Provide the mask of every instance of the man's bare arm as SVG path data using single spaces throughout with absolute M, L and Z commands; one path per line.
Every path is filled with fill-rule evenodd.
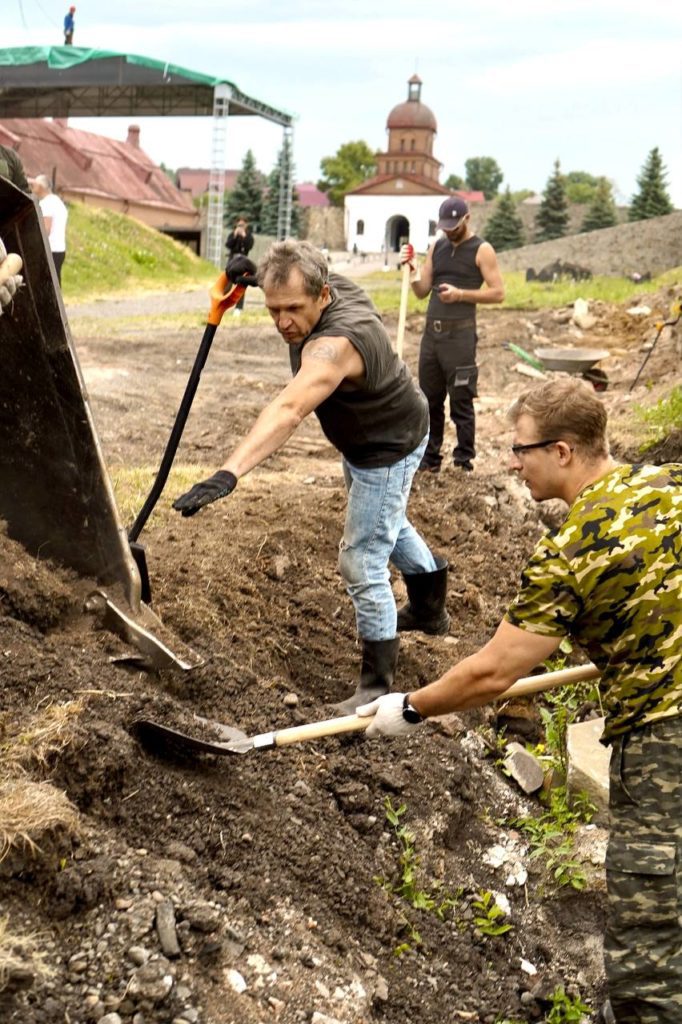
M 552 655 L 561 642 L 561 638 L 544 636 L 521 629 L 503 619 L 491 640 L 482 648 L 447 671 L 436 681 L 412 694 L 410 703 L 425 717 L 435 716 L 484 705 L 495 699 L 515 682 Z
M 232 473 L 238 478 L 248 472 L 280 448 L 305 418 L 315 409 L 346 379 L 360 377 L 364 372 L 364 363 L 357 349 L 344 337 L 321 337 L 305 346 L 300 370 L 284 389 L 262 411 L 249 432 L 228 457 L 221 468 Z

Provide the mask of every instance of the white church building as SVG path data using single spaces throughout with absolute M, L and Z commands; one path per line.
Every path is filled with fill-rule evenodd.
M 483 193 L 454 192 L 438 183 L 442 166 L 433 154 L 433 144 L 438 129 L 434 114 L 421 100 L 422 81 L 416 74 L 408 80 L 408 99 L 392 109 L 387 119 L 388 152 L 377 154 L 377 174 L 346 194 L 344 202 L 345 234 L 348 251 L 397 253 L 402 243 L 409 240 L 419 252 L 425 252 L 435 238 L 439 207 L 445 197 L 456 193 L 471 201 L 484 201 Z

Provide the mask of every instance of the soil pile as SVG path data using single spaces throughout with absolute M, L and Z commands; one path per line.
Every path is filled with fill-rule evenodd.
M 169 627 L 206 658 L 204 665 L 189 674 L 141 671 L 122 642 L 81 614 L 84 583 L 65 570 L 34 559 L 5 535 L 0 546 L 0 756 L 0 921 L 0 1017 L 13 1024 L 262 1024 L 269 1021 L 329 1024 L 543 1021 L 558 987 L 596 1009 L 602 996 L 603 834 L 591 829 L 585 892 L 556 887 L 511 821 L 538 808 L 496 766 L 495 709 L 430 722 L 410 740 L 374 741 L 355 736 L 227 757 L 153 757 L 135 739 L 134 722 L 147 716 L 196 733 L 195 714 L 237 725 L 249 735 L 331 716 L 331 705 L 354 687 L 359 659 L 352 609 L 335 566 L 346 501 L 338 462 L 311 420 L 285 449 L 241 483 L 234 495 L 186 521 L 171 515 L 167 495 L 145 536 L 156 610 Z M 503 340 L 561 339 L 567 321 L 546 314 L 514 315 L 502 312 L 483 318 L 478 471 L 417 478 L 410 503 L 411 520 L 450 562 L 450 637 L 405 636 L 401 648 L 398 685 L 415 689 L 479 647 L 491 635 L 516 587 L 520 568 L 554 510 L 537 509 L 504 470 L 504 408 L 524 383 Z M 164 444 L 198 339 L 188 331 L 164 337 L 151 329 L 146 339 L 82 338 L 79 349 L 107 459 L 114 465 L 145 465 Z M 211 357 L 183 443 L 184 455 L 212 469 L 288 374 L 280 343 L 269 329 L 231 326 Z M 484 908 L 493 893 L 512 929 L 495 935 Z M 622 337 L 624 378 L 640 360 L 639 347 Z M 414 320 L 406 342 L 406 358 L 415 366 L 419 323 Z M 536 715 L 528 704 L 523 716 L 536 728 Z M 653 369 L 668 358 L 662 345 Z M 606 398 L 616 407 L 623 392 Z M 42 808 L 28 819 L 26 806 Z

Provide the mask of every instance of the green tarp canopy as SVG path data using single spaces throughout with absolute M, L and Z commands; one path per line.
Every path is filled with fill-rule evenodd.
M 229 115 L 246 115 L 259 116 L 284 126 L 293 124 L 293 116 L 242 93 L 232 82 L 145 57 L 104 50 L 65 46 L 0 48 L 0 117 L 24 118 L 45 117 L 209 116 L 213 114 L 215 89 L 220 86 L 229 96 Z

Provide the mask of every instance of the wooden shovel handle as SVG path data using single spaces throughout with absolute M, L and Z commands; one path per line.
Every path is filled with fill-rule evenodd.
M 596 666 L 590 663 L 588 664 L 522 678 L 498 696 L 496 700 L 503 700 L 535 693 L 565 685 L 573 684 L 598 678 L 600 673 Z
M 270 744 L 279 747 L 333 735 L 364 731 L 372 721 L 372 717 L 360 717 L 356 715 L 349 715 L 278 730 L 271 734 Z M 593 679 L 599 676 L 599 670 L 591 664 L 521 678 L 496 699 L 505 700 L 515 696 L 527 695 L 556 687 Z
M 360 717 L 356 715 L 350 715 L 288 728 L 276 731 L 273 735 L 275 746 L 279 747 L 332 735 L 364 731 L 372 721 L 372 717 Z
M 410 278 L 410 268 L 408 262 L 402 265 L 402 273 L 398 324 L 396 340 L 396 351 L 399 358 L 402 358 L 404 337 L 405 331 Z

